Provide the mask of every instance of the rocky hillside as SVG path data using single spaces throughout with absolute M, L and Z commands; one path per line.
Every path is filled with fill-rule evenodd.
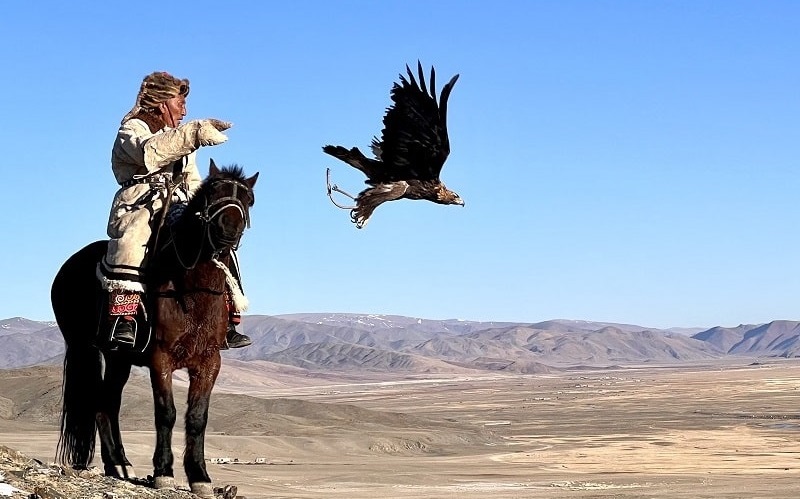
M 8 497 L 14 499 L 197 499 L 196 495 L 187 490 L 155 490 L 148 479 L 127 482 L 103 476 L 99 468 L 79 471 L 53 464 L 48 465 L 28 457 L 12 449 L 0 445 L 0 497 Z M 223 499 L 246 498 L 237 495 L 236 486 L 215 488 L 215 498 Z

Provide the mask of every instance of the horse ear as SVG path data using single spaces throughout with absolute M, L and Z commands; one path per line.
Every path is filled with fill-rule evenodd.
M 216 165 L 214 160 L 210 158 L 209 176 L 218 176 L 220 172 Z
M 246 184 L 252 189 L 255 185 L 259 175 L 259 172 L 256 172 L 253 176 L 245 180 Z

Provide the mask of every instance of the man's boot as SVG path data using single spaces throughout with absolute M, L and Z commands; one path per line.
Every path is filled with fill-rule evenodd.
M 226 298 L 226 307 L 228 315 L 228 328 L 226 336 L 226 340 L 221 349 L 248 347 L 252 342 L 249 337 L 238 332 L 236 328 L 241 322 L 241 315 L 234 302 L 233 293 L 230 287 L 226 287 L 225 300 Z M 230 266 L 235 282 L 233 285 L 238 287 L 239 293 L 241 293 L 241 279 L 239 269 L 238 258 L 235 251 L 232 250 Z
M 136 323 L 135 316 L 137 313 L 141 298 L 139 293 L 131 291 L 117 290 L 110 291 L 109 314 L 109 319 L 111 323 L 111 333 L 109 337 L 111 345 L 134 346 L 136 339 Z
M 229 317 L 228 328 L 226 336 L 226 341 L 222 348 L 222 349 L 235 348 L 239 348 L 249 346 L 252 342 L 249 336 L 240 333 L 236 330 L 236 326 L 240 324 L 241 320 L 241 316 L 237 313 L 229 312 Z
M 136 336 L 136 323 L 134 318 L 130 316 L 121 316 L 116 318 L 113 330 L 111 334 L 111 340 L 112 344 L 121 344 L 129 346 L 133 346 L 135 344 Z
M 226 348 L 238 348 L 245 347 L 251 345 L 252 341 L 249 336 L 237 332 L 236 327 L 233 323 L 229 323 L 226 338 Z

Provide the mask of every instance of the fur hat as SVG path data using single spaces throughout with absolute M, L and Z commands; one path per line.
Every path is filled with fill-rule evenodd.
M 190 89 L 188 79 L 179 79 L 166 72 L 154 72 L 144 77 L 139 90 L 134 107 L 128 112 L 122 120 L 122 124 L 132 118 L 142 111 L 151 111 L 159 106 L 159 104 L 179 95 L 188 96 Z

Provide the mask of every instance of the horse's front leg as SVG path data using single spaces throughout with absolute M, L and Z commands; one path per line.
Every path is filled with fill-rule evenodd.
M 154 402 L 154 409 L 156 433 L 156 445 L 153 457 L 155 488 L 174 488 L 175 484 L 173 466 L 174 458 L 171 445 L 174 425 L 176 421 L 176 410 L 174 402 L 172 387 L 172 368 L 165 355 L 155 353 L 151 364 L 150 373 Z
M 190 384 L 189 389 L 185 426 L 186 442 L 184 457 L 184 467 L 192 492 L 203 498 L 214 498 L 211 480 L 206 469 L 204 454 L 204 439 L 207 423 L 211 392 L 220 369 L 221 360 L 218 352 L 197 367 L 189 369 Z

